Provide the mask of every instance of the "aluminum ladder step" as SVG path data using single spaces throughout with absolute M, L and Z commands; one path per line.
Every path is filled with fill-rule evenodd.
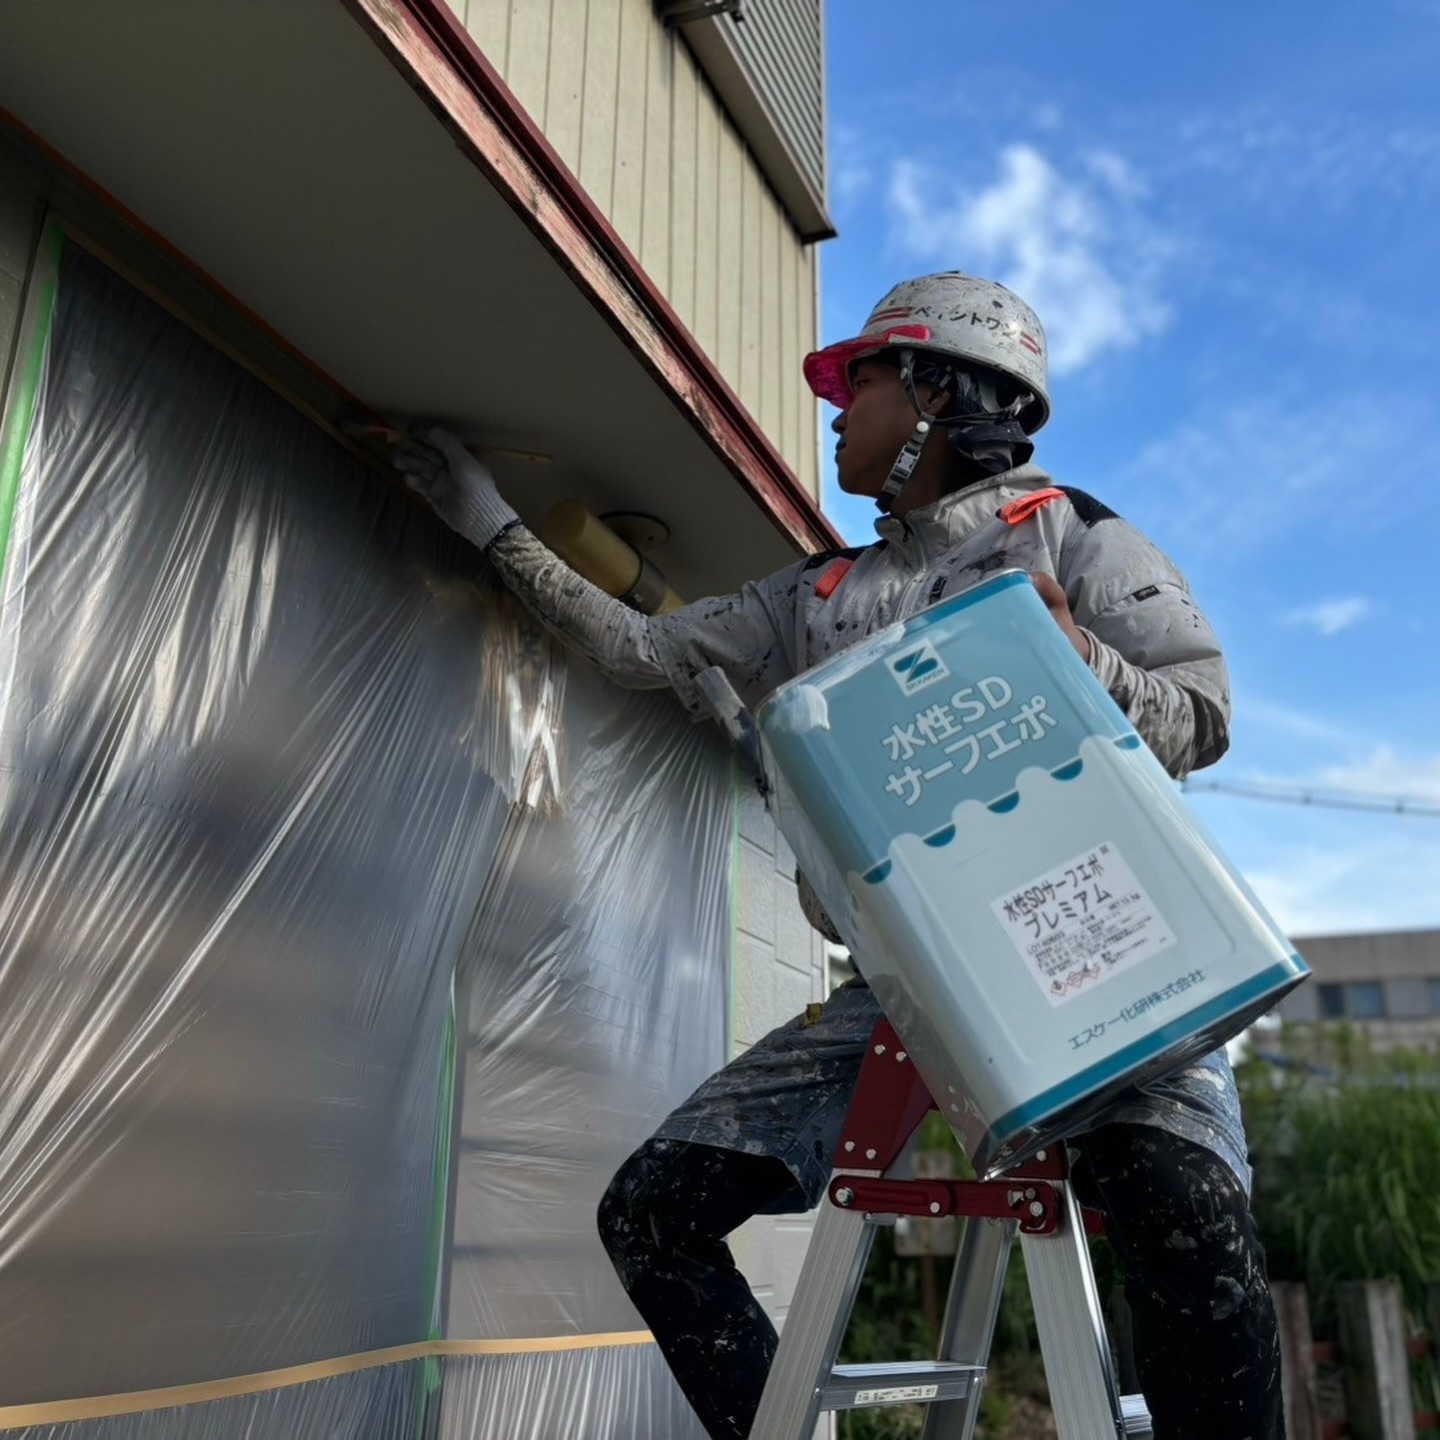
M 983 1380 L 985 1368 L 959 1362 L 929 1361 L 838 1365 L 833 1370 L 828 1383 L 821 1387 L 821 1409 L 827 1411 L 908 1404 L 929 1404 L 965 1398 L 976 1379 Z
M 1152 1423 L 1144 1396 L 1140 1394 L 1120 1396 L 1120 1405 L 1125 1428 L 1124 1433 L 1126 1437 L 1136 1437 L 1136 1440 L 1150 1440 L 1153 1435 Z
M 985 1368 L 937 1361 L 836 1365 L 828 1384 L 821 1388 L 821 1410 L 827 1411 L 909 1404 L 926 1404 L 966 1398 L 973 1382 L 984 1377 Z M 1119 1397 L 1126 1438 L 1149 1440 L 1154 1432 L 1144 1395 L 1136 1394 Z
M 832 1174 L 828 1204 L 821 1204 L 751 1433 L 755 1440 L 812 1440 L 821 1412 L 924 1404 L 926 1440 L 957 1440 L 974 1434 L 985 1389 L 985 1375 L 1011 1251 L 1017 1238 L 1024 1248 L 1026 1269 L 1057 1431 L 1066 1440 L 1153 1440 L 1153 1428 L 1143 1396 L 1120 1394 L 1079 1203 L 1070 1184 L 1066 1154 L 1043 1151 L 990 1183 L 914 1181 L 890 1174 L 908 1139 L 934 1101 L 920 1079 L 908 1067 L 909 1056 L 888 1021 L 876 1024 L 836 1152 L 843 1162 Z M 966 1214 L 934 1360 L 863 1365 L 836 1364 L 877 1228 L 911 1214 Z

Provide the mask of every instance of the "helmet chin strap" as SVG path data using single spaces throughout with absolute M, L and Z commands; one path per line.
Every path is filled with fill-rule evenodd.
M 883 512 L 891 511 L 895 501 L 910 479 L 931 431 L 931 421 L 922 417 L 898 455 L 882 488 L 876 498 L 876 506 Z
M 912 434 L 901 449 L 875 502 L 880 511 L 890 513 L 900 493 L 911 478 L 932 428 L 932 421 L 921 406 L 915 389 L 913 371 L 914 349 L 905 348 L 900 351 L 901 366 L 900 375 L 919 417 Z

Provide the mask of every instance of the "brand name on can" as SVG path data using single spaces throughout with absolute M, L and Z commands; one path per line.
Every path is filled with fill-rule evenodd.
M 909 695 L 917 693 L 949 677 L 950 673 L 942 658 L 929 642 L 923 643 L 888 661 L 889 672 L 902 693 Z

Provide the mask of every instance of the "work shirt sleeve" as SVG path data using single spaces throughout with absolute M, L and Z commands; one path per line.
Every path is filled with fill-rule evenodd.
M 522 525 L 505 532 L 486 552 L 504 581 L 525 607 L 563 642 L 577 650 L 614 682 L 629 688 L 672 688 L 692 716 L 705 717 L 710 711 L 694 682 L 705 669 L 720 666 L 747 706 L 754 706 L 795 670 L 786 636 L 794 632 L 783 620 L 786 597 L 794 593 L 794 581 L 789 570 L 733 595 L 702 600 L 662 616 L 644 616 L 602 591 L 578 574 Z
M 1183 576 L 1162 552 L 1132 526 L 1110 513 L 1088 524 L 1074 516 L 1060 553 L 1057 579 L 1066 592 L 1076 622 L 1091 640 L 1090 667 L 1170 774 L 1178 779 L 1219 759 L 1228 746 L 1230 703 L 1228 674 L 1217 636 L 1195 601 Z

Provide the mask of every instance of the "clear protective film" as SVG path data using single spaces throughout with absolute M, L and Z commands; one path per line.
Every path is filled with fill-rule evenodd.
M 445 1358 L 442 1391 L 445 1418 L 440 1434 L 450 1440 L 502 1440 L 502 1436 L 525 1440 L 705 1440 L 705 1432 L 671 1376 L 655 1344 L 650 1343 L 546 1354 Z
M 725 753 L 661 697 L 626 697 L 569 662 L 500 594 L 475 553 L 244 371 L 71 241 L 61 255 L 54 313 L 0 578 L 0 1104 L 0 1409 L 246 1376 L 436 1338 L 634 1328 L 587 1216 L 623 1150 L 721 1054 L 730 915 L 731 780 Z M 32 1437 L 411 1436 L 438 1423 L 447 1366 L 491 1360 L 409 1361 L 201 1404 L 11 1430 Z M 587 1414 L 610 1413 L 615 1440 L 648 1405 L 639 1370 L 663 1375 L 650 1344 L 605 1367 L 575 1351 L 541 1356 L 556 1382 L 590 1387 Z M 456 1434 L 524 1436 L 486 1423 Z M 452 1049 L 452 995 L 463 1005 Z
M 595 1209 L 613 1171 L 677 1102 L 717 1066 L 723 1054 L 726 1003 L 724 955 L 729 943 L 733 788 L 727 756 L 710 730 L 675 727 L 683 712 L 666 696 L 618 691 L 591 672 L 575 670 L 567 681 L 561 731 L 568 736 L 564 816 L 523 810 L 507 832 L 481 908 L 477 942 L 460 975 L 463 1058 L 447 1334 L 485 1339 L 633 1331 L 642 1325 L 608 1266 L 596 1268 Z
M 576 669 L 567 680 L 561 732 L 568 736 L 564 817 L 522 811 L 506 835 L 481 911 L 479 942 L 468 956 L 459 987 L 463 1036 L 447 1335 L 491 1338 L 586 1335 L 620 1342 L 603 1348 L 446 1361 L 441 1435 L 581 1440 L 699 1440 L 700 1430 L 653 1345 L 624 1343 L 642 1325 L 598 1247 L 596 1206 L 617 1165 L 723 1057 L 731 902 L 733 782 L 728 756 L 708 729 L 675 730 L 682 713 L 669 697 L 618 692 L 591 672 Z
M 418 1440 L 422 1437 L 426 1402 L 438 1377 L 435 1361 L 415 1360 L 251 1394 L 93 1419 L 41 1424 L 10 1432 L 21 1440 L 242 1440 L 372 1440 Z

